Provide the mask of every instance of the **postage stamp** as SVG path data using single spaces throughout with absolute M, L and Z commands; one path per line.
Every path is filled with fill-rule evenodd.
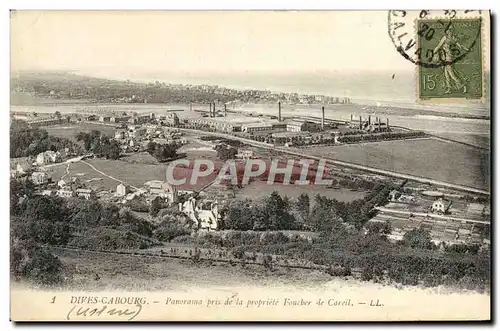
M 483 28 L 483 22 L 480 16 L 475 16 L 472 11 L 455 11 L 445 10 L 441 13 L 433 13 L 423 10 L 413 18 L 405 11 L 393 11 L 389 15 L 389 33 L 399 53 L 416 65 L 416 77 L 415 82 L 417 101 L 447 101 L 458 102 L 466 100 L 485 100 L 485 76 L 482 34 Z M 409 27 L 413 25 L 413 33 Z
M 481 19 L 460 19 L 458 20 L 451 20 L 446 24 L 439 20 L 418 21 L 418 43 L 426 51 L 427 62 L 436 66 L 418 66 L 418 97 L 422 100 L 436 98 L 456 98 L 479 99 L 483 98 L 483 76 L 481 44 L 480 32 L 481 28 Z

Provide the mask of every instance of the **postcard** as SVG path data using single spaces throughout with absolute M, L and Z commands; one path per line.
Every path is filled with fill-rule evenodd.
M 10 101 L 10 296 L 12 321 L 349 321 L 489 321 L 491 317 L 491 226 L 490 11 L 480 10 L 283 11 L 10 11 L 11 54 Z

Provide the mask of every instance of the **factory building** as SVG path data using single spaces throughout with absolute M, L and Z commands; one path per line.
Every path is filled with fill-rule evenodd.
M 386 118 L 386 122 L 382 122 L 381 117 L 374 117 L 373 119 L 370 114 L 367 119 L 360 116 L 355 118 L 351 113 L 351 119 L 349 123 L 349 127 L 352 128 L 368 132 L 385 132 L 390 130 L 389 125 L 389 120 L 390 119 Z
M 248 132 L 246 133 L 263 131 L 271 130 L 273 129 L 273 125 L 268 123 L 250 123 L 246 124 L 243 124 L 241 127 L 243 132 Z

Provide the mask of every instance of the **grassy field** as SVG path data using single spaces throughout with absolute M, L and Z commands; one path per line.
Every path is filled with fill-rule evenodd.
M 358 191 L 352 191 L 346 188 L 336 189 L 330 189 L 325 186 L 315 185 L 287 185 L 277 184 L 269 185 L 265 182 L 260 181 L 252 182 L 236 192 L 236 197 L 245 198 L 258 198 L 269 194 L 274 191 L 277 191 L 282 197 L 287 196 L 293 198 L 297 197 L 303 193 L 307 193 L 312 200 L 317 194 L 342 201 L 349 202 L 358 199 L 362 199 L 366 193 Z
M 489 163 L 490 152 L 456 143 L 450 143 L 433 139 L 419 139 L 417 140 L 404 140 L 348 145 L 333 147 L 314 147 L 308 148 L 308 152 L 318 155 L 381 169 L 430 178 L 436 180 L 483 189 L 489 189 L 490 172 Z
M 59 250 L 55 252 L 60 258 L 66 273 L 69 277 L 67 287 L 76 290 L 94 291 L 101 290 L 125 290 L 132 291 L 179 290 L 185 288 L 204 288 L 208 286 L 226 286 L 277 285 L 294 284 L 301 285 L 328 281 L 332 277 L 318 271 L 304 270 L 281 270 L 273 272 L 266 271 L 262 266 L 248 266 L 221 264 L 205 262 L 196 264 L 191 261 L 154 257 L 129 256 L 104 254 L 89 252 L 79 252 Z M 100 278 L 97 282 L 95 278 L 96 272 Z

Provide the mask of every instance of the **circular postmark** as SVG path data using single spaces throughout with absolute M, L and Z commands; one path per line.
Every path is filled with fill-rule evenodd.
M 389 10 L 388 15 L 388 33 L 397 51 L 406 59 L 416 65 L 429 68 L 437 68 L 454 64 L 465 59 L 474 47 L 481 36 L 481 11 L 465 10 L 416 10 L 412 11 L 400 10 Z

